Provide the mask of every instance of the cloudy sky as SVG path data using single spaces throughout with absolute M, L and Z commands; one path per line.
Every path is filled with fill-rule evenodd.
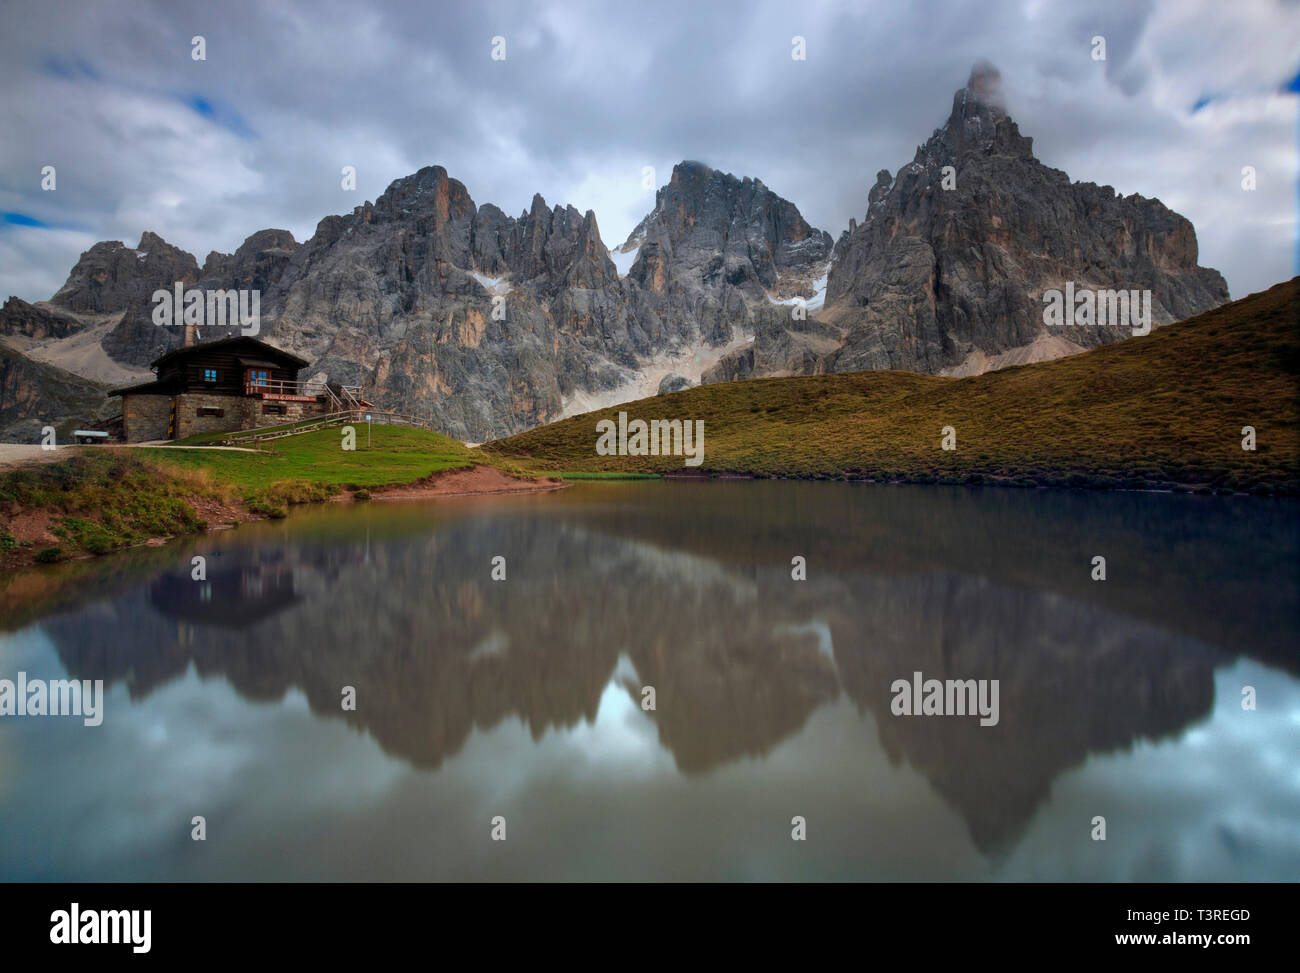
M 654 167 L 658 185 L 684 157 L 762 180 L 835 236 L 866 209 L 866 194 L 880 168 L 897 171 L 945 118 L 975 59 L 988 58 L 1001 69 L 1009 109 L 1043 161 L 1079 179 L 1159 198 L 1195 223 L 1203 263 L 1223 271 L 1235 298 L 1300 273 L 1297 231 L 1300 5 L 1296 0 L 1022 0 L 1004 3 L 663 0 L 639 4 L 561 0 L 366 3 L 335 0 L 158 0 L 43 1 L 0 5 L 0 294 L 45 300 L 58 288 L 80 253 L 99 239 L 135 242 L 148 229 L 203 258 L 211 250 L 230 252 L 258 228 L 283 227 L 304 241 L 323 217 L 377 197 L 393 179 L 441 163 L 475 198 L 518 214 L 538 191 L 549 201 L 595 210 L 605 243 L 616 246 L 653 205 L 653 190 L 642 189 L 642 167 Z M 56 166 L 56 190 L 41 190 L 42 166 Z M 356 166 L 356 190 L 340 188 L 343 166 Z M 1257 190 L 1241 189 L 1245 165 L 1256 170 Z M 1093 37 L 1106 38 L 1106 61 L 1093 60 Z M 791 58 L 795 35 L 806 40 L 806 61 Z M 192 58 L 194 36 L 205 38 L 206 61 Z M 494 37 L 505 38 L 505 60 L 492 59 Z

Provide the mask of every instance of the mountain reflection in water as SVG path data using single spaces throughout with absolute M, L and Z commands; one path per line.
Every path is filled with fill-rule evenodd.
M 1216 713 L 1261 718 L 1216 695 L 1216 677 L 1245 658 L 1297 697 L 1297 519 L 1287 503 L 1235 499 L 790 483 L 586 484 L 555 496 L 311 511 L 141 556 L 137 569 L 84 577 L 78 595 L 38 622 L 68 674 L 126 688 L 136 711 L 193 667 L 200 680 L 224 679 L 243 699 L 267 704 L 301 692 L 315 721 L 350 725 L 408 767 L 437 773 L 463 756 L 469 740 L 517 718 L 535 741 L 597 721 L 601 708 L 616 706 L 652 731 L 681 779 L 699 781 L 740 773 L 752 791 L 787 792 L 791 810 L 771 824 L 784 843 L 801 795 L 788 773 L 764 776 L 775 750 L 798 740 L 820 712 L 844 731 L 817 767 L 830 783 L 885 760 L 872 779 L 911 769 L 963 823 L 973 848 L 994 865 L 1012 854 L 1064 774 L 1094 758 L 1179 738 Z M 981 728 L 977 718 L 892 716 L 890 684 L 917 671 L 932 678 L 1000 680 L 999 725 Z M 1294 818 L 1299 759 L 1293 744 L 1286 751 L 1281 799 Z M 885 868 L 882 857 L 840 877 L 914 877 L 901 862 Z M 0 792 L 0 825 L 15 799 L 35 815 L 40 798 L 11 786 Z M 548 799 L 581 818 L 590 812 L 555 783 Z M 21 762 L 19 789 L 52 769 L 33 769 L 40 750 Z M 1094 807 L 1077 807 L 1077 838 L 1085 844 Z M 207 581 L 191 580 L 190 557 L 207 553 Z M 763 877 L 734 864 L 719 865 L 714 877 Z M 1089 577 L 1093 555 L 1107 556 L 1109 581 Z M 508 581 L 490 580 L 491 559 L 507 557 Z M 807 581 L 791 580 L 791 557 L 807 558 Z M 656 687 L 656 710 L 641 711 L 643 686 Z M 356 711 L 339 705 L 345 686 L 356 687 Z M 1298 854 L 1294 836 L 1272 851 L 1283 858 Z M 505 788 L 515 763 L 492 768 Z M 1227 845 L 1243 840 L 1227 820 Z M 325 877 L 354 873 L 341 861 Z

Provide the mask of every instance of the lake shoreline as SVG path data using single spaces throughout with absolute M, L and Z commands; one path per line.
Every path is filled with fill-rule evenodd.
M 979 474 L 946 476 L 924 475 L 881 478 L 846 474 L 838 476 L 827 474 L 771 474 L 744 472 L 711 471 L 703 473 L 660 473 L 659 479 L 677 482 L 734 481 L 738 480 L 869 484 L 884 486 L 986 486 L 1012 489 L 1047 490 L 1083 490 L 1099 492 L 1149 493 L 1294 499 L 1296 495 L 1265 483 L 1256 489 L 1246 490 L 1213 487 L 1204 483 L 1172 481 L 1150 481 L 1137 477 L 1130 479 L 1080 474 L 1074 472 L 1022 477 L 1001 477 Z
M 66 512 L 43 506 L 10 505 L 0 529 L 5 548 L 0 552 L 0 577 L 11 577 L 46 563 L 92 560 L 107 554 L 144 547 L 158 547 L 180 537 L 232 529 L 243 524 L 287 516 L 287 506 L 307 506 L 324 503 L 404 502 L 475 496 L 502 496 L 555 492 L 570 486 L 561 473 L 506 471 L 490 462 L 439 470 L 408 482 L 338 488 L 276 506 L 197 492 L 183 492 L 179 497 L 191 515 L 178 531 L 155 531 L 126 544 L 100 551 L 70 548 L 52 560 L 41 560 L 40 551 L 68 543 L 51 531 Z M 997 487 L 1018 490 L 1079 490 L 1101 492 L 1130 492 L 1286 499 L 1294 497 L 1286 484 L 1257 483 L 1245 490 L 1199 482 L 1093 475 L 1063 470 L 1028 476 L 1001 476 L 971 473 L 864 476 L 851 473 L 787 473 L 686 469 L 661 472 L 655 478 L 675 482 L 726 482 L 750 480 L 868 484 L 883 486 L 934 486 Z M 149 502 L 145 492 L 127 490 L 135 502 Z M 89 448 L 84 453 L 99 455 Z
M 152 533 L 133 543 L 99 552 L 74 549 L 49 560 L 41 560 L 40 551 L 58 547 L 67 541 L 51 531 L 64 512 L 45 506 L 17 506 L 16 510 L 5 511 L 0 521 L 0 535 L 4 540 L 4 549 L 0 551 L 0 577 L 11 580 L 35 567 L 66 562 L 95 560 L 104 556 L 146 547 L 160 547 L 182 536 L 193 536 L 234 529 L 246 523 L 284 518 L 288 510 L 246 502 L 236 502 L 196 493 L 179 496 L 202 526 L 194 530 Z M 564 489 L 569 485 L 554 477 L 513 475 L 488 464 L 440 470 L 411 482 L 339 491 L 319 500 L 310 500 L 294 506 L 307 506 L 322 503 L 398 502 L 474 496 L 500 496 L 550 492 Z
M 488 495 L 508 495 L 547 492 L 565 489 L 568 485 L 555 477 L 525 477 L 515 476 L 491 466 L 480 465 L 441 471 L 409 483 L 370 488 L 365 498 L 356 496 L 363 491 L 345 491 L 332 496 L 328 502 L 352 503 L 386 501 L 413 501 L 452 497 Z

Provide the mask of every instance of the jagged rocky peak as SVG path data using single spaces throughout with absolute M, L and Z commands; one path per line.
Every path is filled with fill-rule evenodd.
M 395 218 L 410 214 L 430 213 L 436 215 L 440 222 L 472 220 L 476 207 L 465 186 L 458 180 L 451 178 L 443 166 L 434 165 L 422 168 L 412 175 L 394 180 L 374 204 L 373 211 L 377 216 Z
M 550 292 L 561 286 L 595 287 L 618 279 L 600 236 L 594 213 L 588 210 L 584 215 L 571 205 L 549 207 L 541 194 L 535 194 L 530 207 L 517 218 L 508 217 L 494 204 L 484 204 L 477 212 L 471 228 L 471 263 L 479 272 L 492 276 L 507 274 L 517 283 L 532 281 L 541 291 Z
M 576 227 L 572 255 L 564 275 L 564 283 L 568 286 L 589 289 L 615 284 L 618 279 L 617 271 L 602 240 L 594 211 L 588 209 Z
M 102 241 L 83 253 L 63 286 L 51 299 L 51 303 L 75 312 L 96 314 L 123 311 L 135 301 L 147 301 L 150 294 L 158 288 L 171 287 L 175 282 L 194 283 L 198 278 L 199 269 L 194 256 L 168 243 L 155 233 L 145 231 L 136 249 L 128 248 L 120 241 Z
M 794 204 L 780 197 L 756 178 L 739 178 L 696 161 L 684 161 L 675 166 L 670 181 L 657 192 L 655 209 L 641 222 L 620 250 L 641 247 L 628 277 L 654 293 L 679 293 L 700 285 L 707 288 L 727 285 L 739 289 L 747 300 L 761 300 L 779 284 L 784 274 L 804 275 L 829 259 L 833 243 L 829 234 L 808 224 Z
M 204 286 L 246 288 L 267 290 L 279 277 L 288 265 L 299 245 L 290 231 L 278 229 L 265 229 L 250 235 L 232 255 L 211 251 L 205 260 L 201 273 L 201 280 Z
M 965 85 L 954 93 L 950 116 L 917 151 L 912 162 L 895 176 L 886 169 L 878 171 L 875 184 L 868 192 L 867 220 L 879 211 L 879 205 L 896 186 L 905 181 L 915 182 L 917 176 L 923 176 L 925 182 L 938 181 L 944 166 L 959 167 L 965 157 L 973 155 L 1003 155 L 1033 160 L 1032 139 L 1021 135 L 1018 126 L 1007 113 L 1000 71 L 989 62 L 982 60 L 975 64 Z
M 298 245 L 291 231 L 280 229 L 265 229 L 254 233 L 247 238 L 235 253 L 235 258 L 242 258 L 270 251 L 294 251 Z
M 756 178 L 740 178 L 696 161 L 682 161 L 656 195 L 655 204 L 611 261 L 594 213 L 548 203 L 539 193 L 517 217 L 490 203 L 481 206 L 439 165 L 393 181 L 377 200 L 322 220 L 302 245 L 285 230 L 259 230 L 232 254 L 210 253 L 200 273 L 194 258 L 148 232 L 135 250 L 111 240 L 87 250 L 44 315 L 31 305 L 7 304 L 0 328 L 20 343 L 55 339 L 76 328 L 58 315 L 121 312 L 101 347 L 116 362 L 140 368 L 183 339 L 149 320 L 149 295 L 177 283 L 261 290 L 261 337 L 311 360 L 307 374 L 363 385 L 387 408 L 428 417 L 449 434 L 480 442 L 595 406 L 640 397 L 649 363 L 666 364 L 687 382 L 890 367 L 936 372 L 999 367 L 1118 339 L 1119 331 L 1095 328 L 1044 337 L 1041 292 L 1073 279 L 1079 286 L 1150 288 L 1155 325 L 1199 312 L 1228 299 L 1218 272 L 1199 267 L 1192 225 L 1157 201 L 1080 183 L 1038 162 L 1003 106 L 997 70 L 979 64 L 954 97 L 951 116 L 894 176 L 882 169 L 869 192 L 867 217 L 850 225 L 832 251 L 832 239 Z M 807 317 L 792 317 L 796 297 L 806 300 Z
M 965 86 L 954 94 L 952 111 L 945 125 L 937 130 L 925 148 L 933 155 L 942 146 L 949 158 L 957 158 L 969 151 L 989 151 L 993 149 L 1015 155 L 1032 156 L 1032 139 L 1020 135 L 1017 125 L 1007 114 L 1000 71 L 989 62 L 980 60 L 975 65 Z
M 600 236 L 594 213 L 588 210 L 584 216 L 573 205 L 548 207 L 544 198 L 539 194 L 534 196 L 530 210 L 520 216 L 520 245 L 511 247 L 507 255 L 507 262 L 516 278 L 536 279 L 542 288 L 549 291 L 561 286 L 595 287 L 616 280 L 617 276 Z

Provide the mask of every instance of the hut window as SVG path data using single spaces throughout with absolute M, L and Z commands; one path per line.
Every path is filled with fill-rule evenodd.
M 215 383 L 217 380 L 217 370 L 214 368 L 203 368 L 203 378 L 204 382 Z
M 269 374 L 268 370 L 262 369 L 251 369 L 249 372 L 249 384 L 256 386 L 265 386 L 269 385 Z
M 224 409 L 215 407 L 206 407 L 200 406 L 197 410 L 197 415 L 201 417 L 224 417 Z
M 262 407 L 263 414 L 274 415 L 284 415 L 286 411 L 284 405 L 280 404 L 267 404 Z

